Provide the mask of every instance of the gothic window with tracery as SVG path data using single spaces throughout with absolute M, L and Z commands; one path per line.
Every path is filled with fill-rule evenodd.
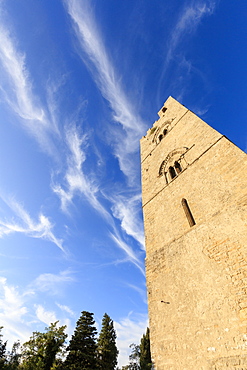
M 188 151 L 188 147 L 183 147 L 175 149 L 174 150 L 170 152 L 162 162 L 159 168 L 159 172 L 158 175 L 159 177 L 164 176 L 165 180 L 167 184 L 175 178 L 186 169 L 188 165 L 187 161 L 185 157 L 185 153 Z

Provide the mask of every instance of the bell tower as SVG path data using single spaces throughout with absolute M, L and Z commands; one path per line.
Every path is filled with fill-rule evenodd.
M 170 96 L 158 113 L 159 118 L 141 141 L 142 187 L 144 222 L 146 246 L 146 270 L 152 354 L 156 370 L 184 369 L 247 369 L 247 155 L 227 139 Z

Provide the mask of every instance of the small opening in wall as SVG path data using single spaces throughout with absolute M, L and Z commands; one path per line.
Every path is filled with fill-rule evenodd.
M 167 133 L 169 131 L 166 129 L 164 129 L 163 133 L 164 137 Z
M 174 163 L 177 174 L 181 172 L 182 170 L 181 166 L 179 162 L 175 161 L 175 163 Z
M 171 179 L 175 178 L 177 175 L 175 170 L 174 167 L 170 166 L 169 168 L 169 172 Z
M 187 200 L 183 198 L 181 202 L 183 208 L 186 216 L 189 223 L 190 227 L 194 226 L 196 224 L 190 209 L 188 204 Z
M 163 107 L 162 110 L 163 113 L 165 113 L 167 109 L 166 107 Z
M 159 140 L 160 142 L 163 138 L 163 135 L 161 135 L 163 134 L 159 135 Z

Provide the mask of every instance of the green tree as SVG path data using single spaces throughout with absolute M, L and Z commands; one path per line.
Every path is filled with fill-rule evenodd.
M 152 365 L 151 354 L 150 345 L 149 328 L 147 328 L 146 332 L 141 339 L 140 350 L 140 370 L 150 370 L 152 369 Z
M 20 362 L 21 356 L 20 352 L 19 354 L 20 342 L 18 341 L 13 343 L 12 349 L 10 353 L 8 353 L 7 359 L 7 363 L 4 369 L 9 370 L 15 370 L 19 369 Z
M 95 337 L 96 333 L 95 322 L 93 318 L 93 313 L 83 311 L 79 319 L 76 324 L 76 327 L 69 344 L 68 349 L 67 347 L 68 354 L 64 364 L 64 369 L 73 370 L 96 370 L 96 342 Z
M 42 370 L 49 370 L 54 367 L 55 368 L 57 360 L 57 356 L 63 351 L 64 345 L 67 335 L 65 332 L 66 326 L 57 327 L 58 320 L 57 322 L 53 323 L 47 328 L 45 328 L 46 332 L 44 333 L 37 332 L 33 332 L 33 334 L 29 341 L 23 344 L 22 349 L 22 362 L 21 369 L 26 370 L 33 370 L 37 369 Z
M 131 351 L 129 358 L 129 363 L 128 365 L 123 367 L 122 370 L 149 370 L 153 369 L 153 363 L 152 365 L 150 346 L 149 328 L 147 328 L 146 332 L 141 339 L 141 341 L 140 345 L 132 344 L 130 345 Z
M 129 362 L 130 360 L 128 367 L 129 370 L 140 370 L 140 346 L 133 343 L 130 345 L 131 351 L 131 352 L 129 356 Z
M 105 313 L 102 320 L 102 327 L 97 343 L 98 365 L 99 370 L 114 370 L 117 365 L 117 358 L 119 352 L 116 345 L 116 334 L 113 323 L 113 320 Z
M 0 369 L 4 369 L 5 367 L 7 357 L 6 350 L 7 341 L 5 342 L 2 341 L 2 336 L 1 331 L 3 328 L 4 327 L 0 327 Z

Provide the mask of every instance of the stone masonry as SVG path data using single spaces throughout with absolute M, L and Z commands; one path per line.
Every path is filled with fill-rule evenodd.
M 170 96 L 159 113 L 159 119 L 141 140 L 142 182 L 143 207 L 146 245 L 146 269 L 152 355 L 156 370 L 180 369 L 185 370 L 247 369 L 247 179 L 247 155 L 226 138 Z

